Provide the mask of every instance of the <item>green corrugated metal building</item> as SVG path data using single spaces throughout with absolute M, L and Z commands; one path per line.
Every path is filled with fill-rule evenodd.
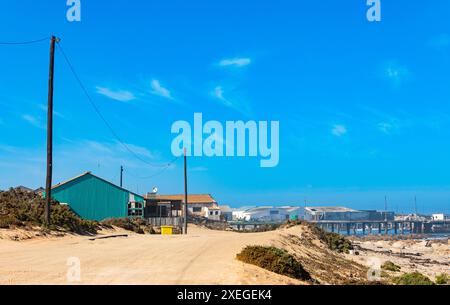
M 107 219 L 114 218 L 143 217 L 145 205 L 145 201 L 143 197 L 96 176 L 89 172 L 87 172 L 66 182 L 57 185 L 52 188 L 52 198 L 63 204 L 68 204 L 72 211 L 84 219 L 100 221 Z

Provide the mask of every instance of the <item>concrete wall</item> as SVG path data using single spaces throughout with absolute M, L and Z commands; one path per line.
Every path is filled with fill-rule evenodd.
M 205 207 L 205 217 L 211 220 L 216 221 L 220 221 L 221 219 L 221 211 L 216 208 L 213 208 L 211 209 L 207 207 L 206 209 Z

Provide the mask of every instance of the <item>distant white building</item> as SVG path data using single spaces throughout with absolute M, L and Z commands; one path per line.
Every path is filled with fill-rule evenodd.
M 350 208 L 344 207 L 337 207 L 332 206 L 328 207 L 306 207 L 305 212 L 305 220 L 310 221 L 359 221 L 363 220 L 378 221 L 388 220 L 390 221 L 395 219 L 395 213 L 387 211 L 363 210 L 355 210 Z
M 306 207 L 305 212 L 306 216 L 306 220 L 310 221 L 333 220 L 349 220 L 352 216 L 354 216 L 357 211 L 349 208 L 343 207 L 336 207 L 333 206 L 329 207 Z
M 210 220 L 216 221 L 220 221 L 221 219 L 221 209 L 218 207 L 204 207 L 205 217 L 209 219 Z
M 398 214 L 400 215 L 395 215 L 395 220 L 398 221 L 427 221 L 432 220 L 433 217 L 432 216 L 424 215 L 410 214 L 404 215 Z
M 435 221 L 450 221 L 450 215 L 446 215 L 446 214 L 441 213 L 439 214 L 433 214 L 432 216 L 432 220 Z
M 299 207 L 281 207 L 265 206 L 260 207 L 255 207 L 237 210 L 233 211 L 233 220 L 237 221 L 258 222 L 283 222 L 289 220 L 294 220 L 301 219 L 304 214 L 303 208 Z
M 219 206 L 221 213 L 222 220 L 229 221 L 231 221 L 233 218 L 233 210 L 229 207 L 231 206 L 226 205 L 222 205 L 220 206 Z

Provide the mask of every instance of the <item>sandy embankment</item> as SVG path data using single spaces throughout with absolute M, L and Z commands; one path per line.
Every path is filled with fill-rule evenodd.
M 71 236 L 60 238 L 50 238 L 40 237 L 18 242 L 0 238 L 0 284 L 72 284 L 67 281 L 67 259 L 75 256 L 81 260 L 81 284 L 306 284 L 299 281 L 272 273 L 257 267 L 238 262 L 235 258 L 242 248 L 248 245 L 271 245 L 288 249 L 302 259 L 305 268 L 317 279 L 324 283 L 335 283 L 348 278 L 362 278 L 366 269 L 330 251 L 310 234 L 305 227 L 301 226 L 270 232 L 245 234 L 230 232 L 213 231 L 192 226 L 188 236 L 137 235 L 122 231 L 104 232 L 108 234 L 129 234 L 128 238 L 119 238 L 90 241 L 89 237 Z

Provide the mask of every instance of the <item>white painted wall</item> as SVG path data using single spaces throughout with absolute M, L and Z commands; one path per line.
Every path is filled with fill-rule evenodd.
M 206 207 L 205 210 L 205 217 L 211 220 L 218 221 L 222 220 L 221 219 L 221 211 L 219 209 L 215 208 L 210 208 Z
M 289 220 L 290 213 L 284 208 L 273 207 L 275 208 L 260 208 L 252 209 L 245 211 L 233 211 L 233 220 L 242 221 L 266 221 L 281 222 Z
M 439 214 L 433 214 L 432 217 L 434 221 L 439 221 L 450 220 L 450 215 L 442 214 L 443 213 Z

